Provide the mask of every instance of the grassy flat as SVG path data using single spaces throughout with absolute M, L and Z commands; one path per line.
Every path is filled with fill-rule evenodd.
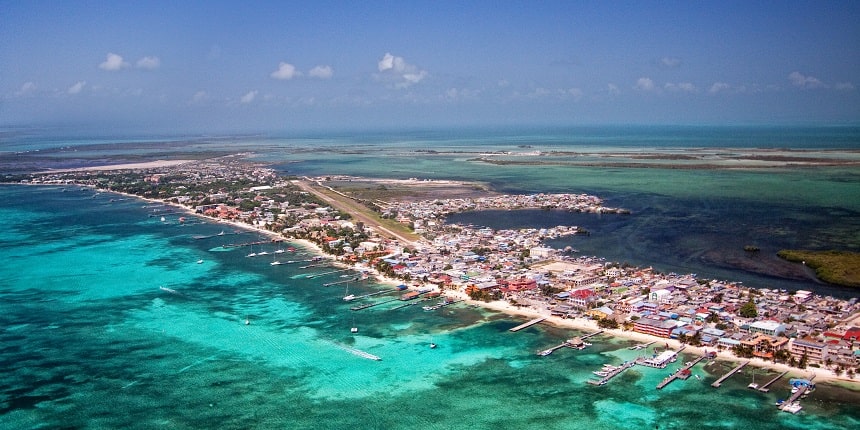
M 782 258 L 794 262 L 801 262 L 812 268 L 816 271 L 816 275 L 820 280 L 837 285 L 853 287 L 860 287 L 860 253 L 841 251 L 818 251 L 796 250 L 780 250 L 777 255 Z

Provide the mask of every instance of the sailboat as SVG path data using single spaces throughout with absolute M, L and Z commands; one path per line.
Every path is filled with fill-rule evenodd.
M 755 373 L 753 370 L 752 375 L 752 381 L 748 386 L 748 388 L 753 389 L 758 389 L 758 387 L 759 387 L 757 383 L 755 383 Z
M 348 282 L 346 285 L 345 295 L 343 298 L 344 301 L 351 301 L 355 299 L 356 298 L 354 294 L 348 294 Z
M 351 333 L 357 333 L 358 331 L 358 329 L 356 325 L 355 326 L 354 317 L 353 319 L 353 324 L 350 330 Z

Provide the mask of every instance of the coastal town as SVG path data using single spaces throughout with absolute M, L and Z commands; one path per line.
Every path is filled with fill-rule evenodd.
M 465 300 L 553 322 L 582 322 L 584 327 L 595 327 L 619 334 L 644 335 L 653 342 L 666 340 L 746 359 L 789 366 L 800 372 L 831 372 L 837 380 L 853 381 L 860 365 L 860 305 L 855 297 L 849 300 L 818 296 L 809 291 L 748 288 L 736 282 L 700 278 L 692 274 L 661 273 L 650 267 L 637 267 L 605 260 L 597 256 L 580 256 L 573 248 L 554 249 L 543 244 L 549 238 L 588 233 L 576 226 L 498 230 L 483 227 L 446 223 L 446 215 L 465 211 L 535 209 L 579 212 L 634 217 L 626 209 L 605 207 L 599 197 L 582 194 L 499 195 L 417 200 L 361 201 L 326 185 L 332 181 L 355 179 L 324 177 L 310 178 L 282 177 L 266 165 L 246 161 L 247 153 L 205 160 L 47 172 L 4 177 L 5 182 L 62 186 L 83 185 L 173 204 L 203 216 L 268 232 L 278 240 L 308 240 L 341 263 L 425 292 L 429 286 L 454 300 Z M 337 205 L 343 199 L 361 204 L 376 216 L 360 215 Z M 382 220 L 403 228 L 398 230 Z

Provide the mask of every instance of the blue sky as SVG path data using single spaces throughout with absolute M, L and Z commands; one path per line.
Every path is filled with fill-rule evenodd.
M 456 126 L 623 124 L 839 124 L 860 122 L 860 1 L 653 2 L 505 1 L 312 2 L 0 1 L 0 125 L 60 125 L 168 132 L 181 131 L 245 131 L 274 132 L 295 129 L 327 129 Z

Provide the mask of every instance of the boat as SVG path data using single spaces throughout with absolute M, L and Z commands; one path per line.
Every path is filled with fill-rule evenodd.
M 793 402 L 787 405 L 782 405 L 781 410 L 792 413 L 793 414 L 797 414 L 802 408 L 802 407 L 799 402 Z
M 201 264 L 205 261 L 201 259 L 200 259 L 198 261 L 197 259 L 197 264 Z
M 596 375 L 601 377 L 605 377 L 609 375 L 609 372 L 603 371 L 593 371 L 592 373 Z
M 249 325 L 250 323 L 250 322 L 249 318 L 246 318 L 245 323 L 245 325 Z
M 357 327 L 353 327 L 350 329 L 351 333 L 356 333 L 358 332 L 358 328 Z
M 537 354 L 540 356 L 547 356 L 551 354 L 554 350 L 552 349 L 548 349 L 541 351 Z
M 278 249 L 273 252 L 276 254 L 281 254 L 286 252 L 286 251 L 282 249 Z
M 221 232 L 217 234 L 217 236 L 221 236 L 225 235 L 224 231 L 222 230 L 223 231 L 219 231 Z
M 178 294 L 178 292 L 176 290 L 162 286 L 159 287 L 160 290 L 168 292 L 172 294 Z
M 161 222 L 166 222 L 166 219 L 163 215 L 160 219 Z
M 269 264 L 273 266 L 285 264 L 279 261 L 276 260 L 272 262 Z
M 752 381 L 747 387 L 751 389 L 758 389 L 759 387 L 760 386 L 756 383 L 755 382 L 755 374 L 753 371 L 752 376 Z
M 256 257 L 258 254 L 254 252 L 252 252 L 248 254 L 247 253 L 246 257 Z
M 269 255 L 270 253 L 266 251 L 262 251 L 257 254 L 259 256 Z
M 345 287 L 345 295 L 343 298 L 344 301 L 351 301 L 355 299 L 357 297 L 353 294 L 349 294 L 348 291 L 348 284 L 349 286 L 348 282 Z
M 431 342 L 430 344 L 430 348 L 433 349 L 434 349 L 438 346 L 436 344 Z

